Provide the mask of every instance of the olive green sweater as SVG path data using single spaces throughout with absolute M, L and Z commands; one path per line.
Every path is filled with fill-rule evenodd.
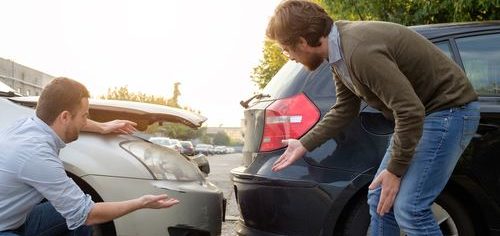
M 335 23 L 339 31 L 343 56 L 351 76 L 354 92 L 344 85 L 338 75 L 334 75 L 337 99 L 336 103 L 318 124 L 304 136 L 300 140 L 306 149 L 311 151 L 329 139 L 334 137 L 359 113 L 360 99 L 382 112 L 386 118 L 392 119 L 396 122 L 393 137 L 392 155 L 387 170 L 401 177 L 406 171 L 422 134 L 424 118 L 426 114 L 441 110 L 466 104 L 477 99 L 477 95 L 462 69 L 432 43 L 417 33 L 401 25 L 383 22 L 359 22 L 339 21 Z

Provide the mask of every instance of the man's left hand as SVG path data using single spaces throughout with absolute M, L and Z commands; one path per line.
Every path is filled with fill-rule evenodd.
M 113 133 L 117 133 L 130 134 L 137 131 L 135 127 L 137 124 L 134 122 L 127 120 L 115 120 L 107 122 L 101 123 L 101 133 L 104 134 Z
M 396 197 L 399 190 L 401 179 L 392 173 L 384 169 L 373 181 L 370 185 L 369 188 L 371 191 L 379 186 L 382 188 L 380 197 L 377 209 L 377 213 L 381 216 L 389 212 L 393 205 Z

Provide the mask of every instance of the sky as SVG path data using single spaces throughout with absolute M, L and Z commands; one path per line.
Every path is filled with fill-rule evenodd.
M 106 94 L 109 88 L 127 86 L 129 91 L 170 98 L 173 93 L 174 82 L 180 82 L 180 91 L 179 104 L 199 111 L 208 118 L 206 125 L 211 126 L 238 127 L 244 114 L 239 101 L 249 98 L 258 89 L 250 77 L 253 68 L 258 65 L 261 58 L 267 23 L 280 0 L 194 0 L 190 1 L 172 0 L 82 0 L 78 1 L 56 0 L 11 0 L 2 2 L 2 13 L 0 17 L 2 24 L 2 35 L 0 39 L 0 57 L 38 70 L 53 76 L 65 76 L 84 83 L 94 97 Z

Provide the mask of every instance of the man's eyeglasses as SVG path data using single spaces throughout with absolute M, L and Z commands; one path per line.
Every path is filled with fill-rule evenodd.
M 288 50 L 283 48 L 281 48 L 281 53 L 288 58 L 290 58 L 290 54 Z
M 280 48 L 282 54 L 288 58 L 290 58 L 290 50 L 292 50 L 284 46 L 280 46 L 279 48 Z

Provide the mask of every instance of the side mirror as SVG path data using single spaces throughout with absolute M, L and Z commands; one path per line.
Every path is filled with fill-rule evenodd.
M 200 153 L 200 154 L 193 156 L 189 156 L 188 158 L 196 164 L 201 171 L 207 175 L 210 173 L 210 166 L 208 161 L 205 155 Z

